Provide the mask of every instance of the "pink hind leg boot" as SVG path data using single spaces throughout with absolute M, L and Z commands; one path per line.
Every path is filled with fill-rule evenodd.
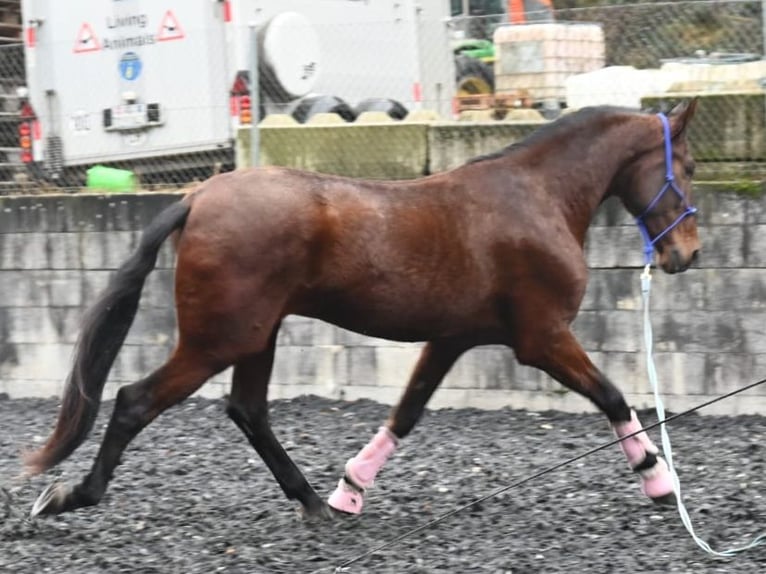
M 621 442 L 620 447 L 625 455 L 630 466 L 641 478 L 643 494 L 652 499 L 661 499 L 675 493 L 672 478 L 665 461 L 658 456 L 659 451 L 645 432 L 636 435 Z M 613 426 L 615 435 L 620 438 L 641 430 L 643 428 L 637 417 L 635 411 L 631 411 L 632 416 L 631 421 L 624 423 L 619 423 Z
M 389 457 L 394 451 L 398 443 L 397 437 L 385 427 L 381 427 L 371 441 L 354 457 L 348 460 L 345 466 L 345 476 L 339 482 L 338 486 L 328 499 L 328 505 L 337 510 L 353 514 L 358 514 L 362 511 L 364 490 L 371 487 L 377 474 Z

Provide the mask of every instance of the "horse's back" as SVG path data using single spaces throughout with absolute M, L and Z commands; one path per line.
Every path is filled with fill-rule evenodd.
M 265 168 L 222 175 L 207 181 L 192 200 L 194 205 L 179 245 L 179 270 L 184 277 L 181 293 L 206 277 L 217 276 L 216 283 L 238 293 L 237 297 L 268 298 L 286 314 L 294 313 L 317 317 L 351 329 L 398 339 L 423 339 L 434 333 L 445 334 L 470 317 L 478 323 L 489 321 L 493 280 L 488 251 L 476 234 L 481 227 L 472 221 L 472 205 L 461 198 L 461 188 L 437 177 L 401 182 L 377 182 L 322 175 L 281 168 Z

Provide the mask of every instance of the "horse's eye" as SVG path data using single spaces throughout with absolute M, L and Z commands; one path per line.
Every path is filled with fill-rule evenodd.
M 685 173 L 688 178 L 692 178 L 694 175 L 696 166 L 694 163 L 690 163 L 685 165 Z

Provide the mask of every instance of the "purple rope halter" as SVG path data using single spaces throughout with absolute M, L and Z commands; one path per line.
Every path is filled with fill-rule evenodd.
M 642 237 L 644 245 L 644 255 L 645 265 L 650 265 L 653 259 L 655 244 L 683 221 L 686 217 L 697 213 L 697 208 L 690 204 L 675 182 L 672 166 L 672 148 L 669 121 L 664 113 L 656 114 L 662 122 L 665 148 L 665 158 L 666 172 L 664 185 L 640 215 L 635 219 Z M 669 225 L 661 232 L 651 239 L 644 220 L 649 213 L 669 189 L 672 189 L 679 197 L 685 210 Z

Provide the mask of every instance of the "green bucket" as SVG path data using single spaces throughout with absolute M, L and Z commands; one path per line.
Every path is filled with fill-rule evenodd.
M 105 191 L 109 192 L 124 193 L 135 191 L 136 185 L 135 177 L 132 171 L 113 168 L 97 165 L 87 170 L 87 180 L 86 184 L 88 189 Z

